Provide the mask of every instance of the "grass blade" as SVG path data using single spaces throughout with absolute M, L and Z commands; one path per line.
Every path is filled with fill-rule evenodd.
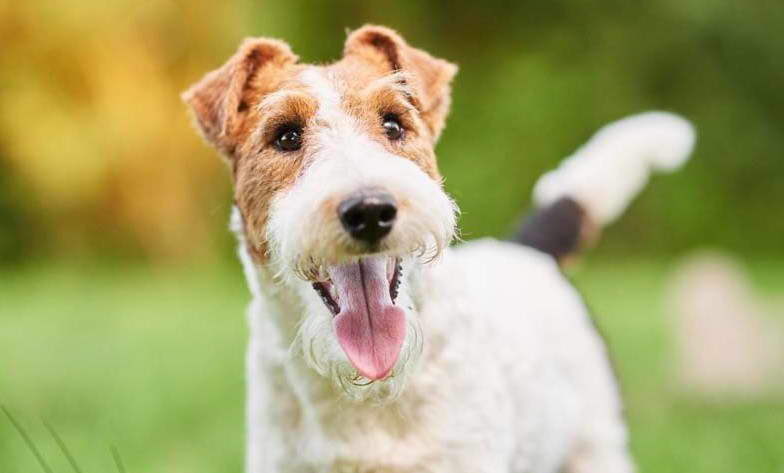
M 116 466 L 119 473 L 126 473 L 120 456 L 119 451 L 116 447 L 116 446 L 113 445 L 109 447 Z
M 50 467 L 48 466 L 40 452 L 35 445 L 30 437 L 5 406 L 0 406 L 0 408 L 12 424 L 23 439 L 45 473 L 53 473 Z
M 56 432 L 50 424 L 44 420 L 43 423 L 44 425 L 59 447 L 63 454 L 71 465 L 73 469 L 76 473 L 82 473 L 81 469 L 78 466 L 74 458 L 71 454 L 66 445 L 60 436 Z

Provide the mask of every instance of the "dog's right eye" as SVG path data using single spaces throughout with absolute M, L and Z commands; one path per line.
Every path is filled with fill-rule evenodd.
M 386 135 L 390 140 L 395 141 L 402 139 L 404 134 L 404 130 L 399 117 L 395 114 L 388 114 L 383 117 L 382 122 L 382 126 Z
M 277 137 L 274 142 L 275 147 L 281 151 L 288 152 L 299 150 L 302 145 L 302 129 L 298 127 L 286 127 L 279 131 Z

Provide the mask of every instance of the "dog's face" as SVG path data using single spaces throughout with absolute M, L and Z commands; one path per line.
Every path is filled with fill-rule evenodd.
M 342 60 L 325 66 L 301 65 L 285 43 L 266 39 L 248 40 L 224 66 L 210 74 L 184 94 L 205 137 L 227 158 L 233 170 L 236 205 L 242 218 L 245 241 L 256 264 L 268 267 L 297 294 L 304 309 L 299 332 L 304 354 L 314 368 L 343 382 L 364 378 L 374 381 L 402 373 L 420 349 L 415 310 L 404 274 L 423 259 L 433 258 L 453 239 L 456 207 L 443 190 L 433 149 L 444 124 L 449 105 L 449 85 L 457 67 L 411 47 L 392 30 L 368 25 L 349 35 Z

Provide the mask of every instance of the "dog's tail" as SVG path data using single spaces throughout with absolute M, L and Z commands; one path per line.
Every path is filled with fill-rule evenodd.
M 688 159 L 695 141 L 694 127 L 680 116 L 664 112 L 648 112 L 625 118 L 604 126 L 584 145 L 563 161 L 558 168 L 543 175 L 534 186 L 533 197 L 537 210 L 523 224 L 513 240 L 554 256 L 559 261 L 575 252 L 586 243 L 595 241 L 601 228 L 618 218 L 636 195 L 643 189 L 652 171 L 669 172 L 676 170 Z

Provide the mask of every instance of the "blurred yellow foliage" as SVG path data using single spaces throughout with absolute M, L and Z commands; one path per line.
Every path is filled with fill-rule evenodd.
M 223 220 L 228 180 L 215 179 L 223 165 L 193 131 L 179 92 L 217 64 L 204 62 L 224 55 L 235 46 L 227 42 L 242 36 L 227 30 L 241 22 L 237 12 L 219 2 L 68 2 L 60 0 L 44 2 L 6 2 L 0 9 L 0 43 L 3 51 L 0 60 L 0 162 L 27 188 L 25 205 L 46 232 L 45 238 L 62 254 L 95 242 L 95 234 L 109 235 L 155 258 L 176 258 L 211 248 L 215 221 L 205 221 L 205 214 Z

